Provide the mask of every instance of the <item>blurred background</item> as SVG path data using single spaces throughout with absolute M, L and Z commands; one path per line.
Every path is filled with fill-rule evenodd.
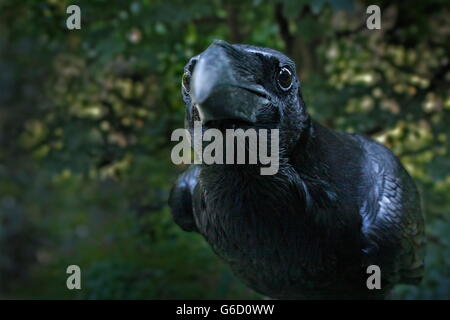
M 295 59 L 309 111 L 315 119 L 334 129 L 367 134 L 389 147 L 398 155 L 420 188 L 426 217 L 428 246 L 426 275 L 420 287 L 398 286 L 392 296 L 397 299 L 450 299 L 450 2 L 445 0 L 416 1 L 290 0 L 269 1 L 173 0 L 113 1 L 0 0 L 0 298 L 83 299 L 264 298 L 244 286 L 215 255 L 199 235 L 182 232 L 171 220 L 167 199 L 171 185 L 183 167 L 173 165 L 170 159 L 170 133 L 183 126 L 184 108 L 180 92 L 181 70 L 190 57 L 203 51 L 213 39 L 264 46 L 280 50 Z M 66 30 L 66 7 L 75 3 L 81 7 L 81 30 Z M 377 3 L 381 9 L 381 30 L 367 30 L 366 25 L 366 6 Z M 80 265 L 82 272 L 82 290 L 68 290 L 66 268 L 72 264 Z

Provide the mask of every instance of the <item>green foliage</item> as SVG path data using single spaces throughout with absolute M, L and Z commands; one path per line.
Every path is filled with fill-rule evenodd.
M 450 179 L 448 142 L 450 138 L 449 45 L 449 2 L 444 0 L 399 2 L 377 1 L 382 9 L 382 31 L 370 31 L 365 28 L 366 8 L 372 1 L 285 0 L 273 1 L 174 0 L 110 1 L 2 0 L 0 8 L 0 297 L 13 298 L 119 299 L 184 298 L 262 298 L 243 285 L 213 253 L 200 236 L 183 232 L 172 222 L 166 203 L 170 186 L 181 169 L 170 162 L 170 135 L 173 129 L 183 126 L 184 111 L 180 94 L 180 81 L 183 67 L 190 57 L 204 50 L 214 38 L 271 47 L 285 52 L 296 61 L 303 88 L 303 93 L 311 114 L 326 125 L 337 129 L 368 134 L 393 149 L 416 180 L 420 188 L 427 220 L 428 253 L 426 277 L 420 287 L 398 286 L 392 298 L 411 299 L 448 299 L 450 295 Z M 65 286 L 66 266 L 77 263 L 82 269 L 82 291 L 68 291 Z M 82 30 L 68 31 L 65 26 L 66 8 L 70 4 L 80 5 L 82 12 Z

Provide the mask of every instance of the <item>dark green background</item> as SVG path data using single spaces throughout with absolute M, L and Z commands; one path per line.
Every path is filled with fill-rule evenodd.
M 428 253 L 425 279 L 419 287 L 399 286 L 392 297 L 403 299 L 448 299 L 450 295 L 450 159 L 449 150 L 450 128 L 450 2 L 442 0 L 422 1 L 354 1 L 350 0 L 248 1 L 205 0 L 201 1 L 114 1 L 0 0 L 0 298 L 126 298 L 262 298 L 244 286 L 212 252 L 200 236 L 183 232 L 173 223 L 166 203 L 171 184 L 183 168 L 174 166 L 170 160 L 170 133 L 183 125 L 184 110 L 180 92 L 181 70 L 190 57 L 204 50 L 213 39 L 272 47 L 288 54 L 296 61 L 310 113 L 319 121 L 335 129 L 369 134 L 392 149 L 400 158 L 420 186 L 427 223 Z M 370 31 L 365 26 L 367 4 L 375 3 L 382 8 L 382 29 Z M 68 4 L 79 4 L 82 14 L 82 30 L 69 31 L 65 28 Z M 66 266 L 76 264 L 82 268 L 82 290 L 66 290 Z

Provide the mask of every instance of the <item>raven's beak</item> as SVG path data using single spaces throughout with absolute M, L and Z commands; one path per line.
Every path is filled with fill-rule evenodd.
M 199 113 L 202 123 L 206 123 L 213 120 L 238 120 L 251 123 L 255 123 L 258 106 L 268 103 L 268 95 L 262 86 L 252 82 L 251 67 L 242 68 L 251 58 L 248 53 L 229 44 L 224 41 L 215 41 L 201 56 L 195 67 L 191 82 L 191 97 Z M 254 69 L 259 66 L 253 66 Z

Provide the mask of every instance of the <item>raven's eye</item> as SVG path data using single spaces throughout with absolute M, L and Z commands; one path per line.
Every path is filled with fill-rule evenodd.
M 284 67 L 279 71 L 277 79 L 278 83 L 278 84 L 282 90 L 286 91 L 290 89 L 292 85 L 292 74 L 288 68 Z
M 190 90 L 190 79 L 191 77 L 189 72 L 185 72 L 182 77 L 182 85 L 184 89 L 188 94 Z

